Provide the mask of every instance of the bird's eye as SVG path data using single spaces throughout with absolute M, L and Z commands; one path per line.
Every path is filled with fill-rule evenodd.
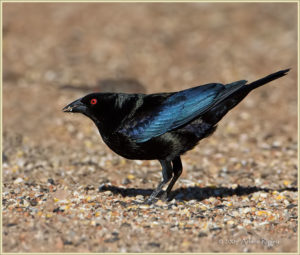
M 95 99 L 91 99 L 90 103 L 93 105 L 95 105 L 97 103 L 97 99 L 93 98 Z

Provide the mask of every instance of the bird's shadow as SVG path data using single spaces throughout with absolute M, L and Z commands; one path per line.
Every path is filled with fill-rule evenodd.
M 240 186 L 235 187 L 237 188 L 217 187 L 206 187 L 202 188 L 197 186 L 195 187 L 180 188 L 173 191 L 170 195 L 169 200 L 175 199 L 176 200 L 182 200 L 186 201 L 193 200 L 201 201 L 208 198 L 213 197 L 226 197 L 235 195 L 239 196 L 248 195 L 260 191 L 269 192 L 278 191 L 276 192 L 291 191 L 298 191 L 298 187 L 289 187 L 278 189 L 262 188 L 254 186 L 253 187 L 249 186 L 248 187 Z M 123 188 L 111 185 L 101 185 L 99 188 L 99 192 L 111 191 L 114 194 L 119 194 L 125 197 L 134 197 L 138 195 L 146 196 L 150 196 L 154 189 L 147 189 L 127 188 Z M 163 194 L 161 192 L 159 195 Z

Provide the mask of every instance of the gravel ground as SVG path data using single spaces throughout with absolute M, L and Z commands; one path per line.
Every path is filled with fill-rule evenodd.
M 124 4 L 92 3 L 88 4 L 64 3 L 4 3 L 3 30 L 3 109 L 2 196 L 3 252 L 279 252 L 297 252 L 297 215 L 298 201 L 297 172 L 297 3 L 166 3 Z M 129 161 L 111 152 L 102 141 L 92 122 L 83 116 L 62 113 L 61 108 L 71 101 L 91 91 L 157 92 L 178 90 L 211 82 L 230 82 L 242 79 L 254 80 L 275 71 L 290 67 L 291 71 L 287 76 L 255 91 L 223 119 L 214 135 L 200 142 L 198 146 L 182 157 L 184 172 L 174 188 L 171 202 L 160 201 L 150 206 L 142 203 L 161 179 L 160 163 L 153 161 Z

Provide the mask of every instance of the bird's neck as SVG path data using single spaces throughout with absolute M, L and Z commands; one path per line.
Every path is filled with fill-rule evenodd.
M 111 136 L 112 132 L 113 133 L 122 126 L 124 120 L 130 116 L 132 112 L 134 112 L 138 106 L 137 102 L 140 96 L 134 95 L 123 94 L 114 94 L 106 97 L 101 103 L 103 104 L 101 108 L 104 110 L 98 112 L 96 117 L 91 117 L 98 129 L 101 135 L 104 140 Z

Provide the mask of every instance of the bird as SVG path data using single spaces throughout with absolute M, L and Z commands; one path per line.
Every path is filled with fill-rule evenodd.
M 137 93 L 133 94 L 121 93 L 91 93 L 72 102 L 63 108 L 63 112 L 80 113 L 91 119 L 99 130 L 100 135 L 107 146 L 118 155 L 131 160 L 159 160 L 162 170 L 162 180 L 145 202 L 150 204 L 160 197 L 164 200 L 169 200 L 171 190 L 183 171 L 181 155 L 194 148 L 199 141 L 213 134 L 217 127 L 218 122 L 233 108 L 238 104 L 253 90 L 261 86 L 286 75 L 290 69 L 286 69 L 274 73 L 250 83 L 246 80 L 240 80 L 227 84 L 211 83 L 190 88 L 176 92 L 169 92 L 150 94 Z M 169 183 L 165 191 L 162 189 Z

